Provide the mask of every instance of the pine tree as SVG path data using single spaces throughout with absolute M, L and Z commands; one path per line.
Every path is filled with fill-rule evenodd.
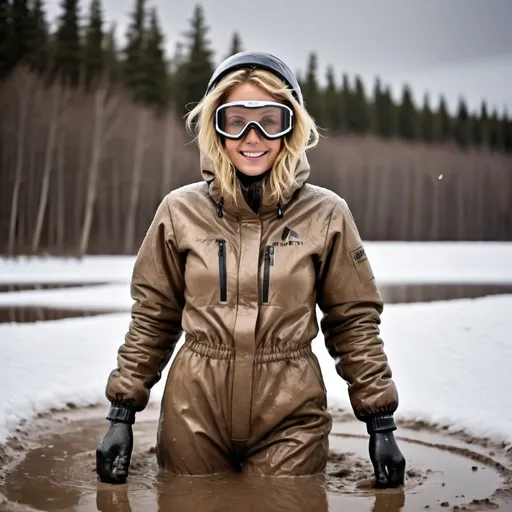
M 394 136 L 396 132 L 396 117 L 395 106 L 392 97 L 390 88 L 388 85 L 383 91 L 381 80 L 377 76 L 374 87 L 374 132 L 380 137 L 388 139 Z
M 502 118 L 502 122 L 503 142 L 504 148 L 507 153 L 512 153 L 512 117 L 505 111 Z
M 374 83 L 373 94 L 373 100 L 371 106 L 371 118 L 370 129 L 372 133 L 379 135 L 379 114 L 380 114 L 379 110 L 382 105 L 382 85 L 380 77 L 376 76 Z
M 349 77 L 347 73 L 342 73 L 342 82 L 340 94 L 340 108 L 342 124 L 341 128 L 343 133 L 349 131 L 349 113 L 353 95 L 351 88 Z
M 85 83 L 89 87 L 93 81 L 99 77 L 104 67 L 104 56 L 103 41 L 104 37 L 103 30 L 103 18 L 100 0 L 91 0 L 89 11 L 89 21 L 86 28 L 84 50 L 84 61 Z
M 324 99 L 323 103 L 325 108 L 326 115 L 325 116 L 325 126 L 333 133 L 340 133 L 342 126 L 342 104 L 339 92 L 335 83 L 334 70 L 332 66 L 328 66 L 326 74 L 327 84 L 324 94 Z
M 322 100 L 318 83 L 318 60 L 316 52 L 312 52 L 309 56 L 303 90 L 304 102 L 309 113 L 319 126 L 325 127 L 325 123 L 322 106 Z
M 435 133 L 434 140 L 439 141 L 445 141 L 449 140 L 452 136 L 452 122 L 450 116 L 448 112 L 446 101 L 441 94 L 438 110 L 435 117 Z
M 32 69 L 41 72 L 45 70 L 49 64 L 49 28 L 46 20 L 46 16 L 42 0 L 34 0 L 31 7 L 29 15 L 29 23 L 28 52 L 27 61 Z
M 11 32 L 9 41 L 12 67 L 16 65 L 20 62 L 26 59 L 29 53 L 30 27 L 30 13 L 27 0 L 12 0 L 10 8 L 10 16 L 9 14 Z
M 489 147 L 490 143 L 490 133 L 488 109 L 484 99 L 481 104 L 480 113 L 479 123 L 481 136 L 481 144 L 486 147 Z
M 117 83 L 121 81 L 121 64 L 119 59 L 118 50 L 116 43 L 116 33 L 117 27 L 116 23 L 112 23 L 109 30 L 105 35 L 104 40 L 104 65 L 108 74 L 109 82 L 113 83 Z
M 409 140 L 414 140 L 418 138 L 419 126 L 417 112 L 412 97 L 412 93 L 408 85 L 404 85 L 402 92 L 402 98 L 398 110 L 398 135 L 403 138 Z
M 434 115 L 432 111 L 430 106 L 430 102 L 428 92 L 424 96 L 423 108 L 421 115 L 421 137 L 424 141 L 428 142 L 432 142 L 434 139 L 434 133 L 435 129 L 434 120 Z
M 458 104 L 458 109 L 456 118 L 454 122 L 454 138 L 459 147 L 463 148 L 467 148 L 471 143 L 471 128 L 468 109 L 466 104 L 463 98 L 460 98 Z
M 205 37 L 209 30 L 206 24 L 203 8 L 199 5 L 196 5 L 190 23 L 191 26 L 186 35 L 188 40 L 187 51 L 182 67 L 179 71 L 179 91 L 178 96 L 181 110 L 185 113 L 201 100 L 204 95 L 209 80 L 213 72 L 212 51 L 210 48 L 210 41 Z
M 489 133 L 490 137 L 489 144 L 491 149 L 495 151 L 502 151 L 504 147 L 504 140 L 503 125 L 499 117 L 496 109 L 493 109 L 492 115 L 489 120 Z
M 132 91 L 135 101 L 144 101 L 144 97 L 147 86 L 146 84 L 147 80 L 144 58 L 145 54 L 145 39 L 146 35 L 145 31 L 146 17 L 146 0 L 135 0 L 135 4 L 126 36 L 126 44 L 124 51 L 123 72 L 125 85 Z
M 80 75 L 81 65 L 81 55 L 82 55 L 78 21 L 79 17 L 79 11 L 78 0 L 63 0 L 61 4 L 62 13 L 59 19 L 57 31 L 55 37 L 55 53 L 54 72 L 58 74 L 62 80 L 74 84 L 78 84 Z
M 471 142 L 474 147 L 481 147 L 482 143 L 482 135 L 480 119 L 476 113 L 474 114 L 470 114 L 469 118 L 471 135 Z
M 170 101 L 175 109 L 181 112 L 182 110 L 180 90 L 180 82 L 181 78 L 180 73 L 183 69 L 184 63 L 183 42 L 177 40 L 174 53 L 169 62 L 169 85 Z
M 347 106 L 347 123 L 349 131 L 357 133 L 365 133 L 369 131 L 370 125 L 370 117 L 369 108 L 363 82 L 360 76 L 356 76 L 355 79 L 354 91 L 350 96 L 349 102 Z
M 13 61 L 12 48 L 10 43 L 12 36 L 12 30 L 11 9 L 8 0 L 0 0 L 0 79 L 6 76 L 9 71 L 11 70 Z
M 144 57 L 145 69 L 147 80 L 144 98 L 145 102 L 156 107 L 164 107 L 167 103 L 169 94 L 168 83 L 167 65 L 165 60 L 164 37 L 159 22 L 156 9 L 152 8 L 150 15 L 150 25 L 147 34 L 147 39 Z
M 238 32 L 234 32 L 231 42 L 227 57 L 231 56 L 235 54 L 243 51 L 242 42 L 241 43 L 241 38 Z

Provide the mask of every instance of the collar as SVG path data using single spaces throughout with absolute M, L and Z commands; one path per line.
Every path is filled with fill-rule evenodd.
M 309 177 L 310 173 L 310 166 L 304 151 L 294 172 L 294 184 L 286 190 L 281 201 L 270 197 L 269 188 L 265 186 L 268 179 L 269 171 L 263 176 L 262 180 L 258 182 L 261 187 L 261 199 L 259 212 L 255 212 L 249 205 L 244 197 L 242 184 L 239 179 L 235 192 L 236 199 L 230 196 L 224 196 L 221 192 L 220 185 L 216 179 L 215 172 L 211 158 L 202 152 L 200 157 L 201 171 L 202 178 L 208 185 L 209 194 L 217 205 L 217 214 L 221 217 L 225 211 L 235 216 L 243 218 L 256 218 L 258 215 L 263 216 L 274 213 L 279 218 L 283 216 L 284 208 L 291 200 L 296 191 L 300 189 L 305 183 Z

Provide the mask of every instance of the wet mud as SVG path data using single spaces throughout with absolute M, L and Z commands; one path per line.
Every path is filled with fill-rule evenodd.
M 373 471 L 368 454 L 368 437 L 350 414 L 334 413 L 335 420 L 330 440 L 330 455 L 325 474 L 312 477 L 292 478 L 248 477 L 240 474 L 199 477 L 172 476 L 159 471 L 154 448 L 156 437 L 158 409 L 152 406 L 139 415 L 134 428 L 135 443 L 128 482 L 124 485 L 115 486 L 98 482 L 95 470 L 95 449 L 106 428 L 105 408 L 72 409 L 41 415 L 37 422 L 21 426 L 7 445 L 0 449 L 0 511 L 79 511 L 127 512 L 144 511 L 211 512 L 216 511 L 261 511 L 320 512 L 339 511 L 368 512 L 399 512 L 427 510 L 512 510 L 512 457 L 508 446 L 458 433 L 449 433 L 436 427 L 414 422 L 401 424 L 397 437 L 408 464 L 404 488 L 379 490 L 373 488 Z

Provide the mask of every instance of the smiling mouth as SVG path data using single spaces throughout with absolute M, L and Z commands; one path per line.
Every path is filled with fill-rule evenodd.
M 240 154 L 246 158 L 252 160 L 256 160 L 264 156 L 269 152 L 267 151 L 253 152 L 249 152 L 241 151 Z

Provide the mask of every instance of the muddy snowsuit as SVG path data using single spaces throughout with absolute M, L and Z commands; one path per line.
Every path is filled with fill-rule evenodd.
M 163 467 L 180 474 L 206 474 L 234 470 L 242 461 L 244 472 L 272 475 L 305 475 L 323 471 L 326 463 L 331 419 L 326 409 L 326 393 L 319 365 L 310 345 L 318 332 L 316 305 L 325 313 L 321 323 L 327 349 L 335 361 L 337 371 L 348 384 L 348 392 L 355 415 L 363 421 L 374 413 L 394 413 L 398 404 L 397 392 L 378 331 L 383 303 L 359 235 L 346 202 L 333 192 L 305 183 L 311 170 L 305 156 L 296 170 L 296 184 L 279 204 L 271 199 L 267 190 L 256 184 L 250 198 L 255 213 L 240 188 L 237 192 L 237 205 L 232 198 L 222 197 L 210 161 L 203 159 L 202 174 L 204 181 L 173 190 L 161 203 L 139 251 L 132 276 L 131 291 L 134 302 L 129 330 L 118 354 L 118 367 L 110 374 L 105 394 L 112 403 L 141 411 L 148 402 L 150 389 L 159 379 L 183 331 L 186 339 L 171 365 L 162 401 L 157 444 L 157 459 Z

